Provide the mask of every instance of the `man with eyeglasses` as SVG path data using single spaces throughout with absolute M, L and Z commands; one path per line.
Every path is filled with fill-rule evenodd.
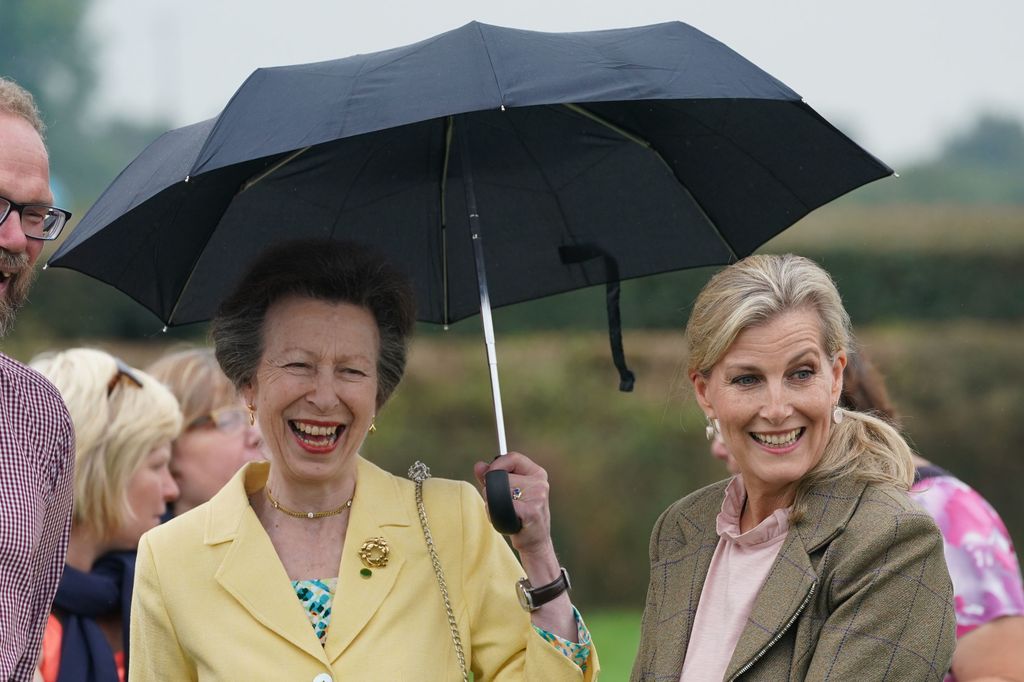
M 64 565 L 72 511 L 72 482 L 75 450 L 73 427 L 66 408 L 57 390 L 37 372 L 0 353 L 0 680 L 31 681 L 38 662 L 43 631 Z M 55 239 L 71 215 L 52 205 L 47 152 L 42 138 L 43 126 L 32 95 L 15 83 L 0 76 L 0 338 L 10 330 L 17 310 L 25 303 L 44 241 Z

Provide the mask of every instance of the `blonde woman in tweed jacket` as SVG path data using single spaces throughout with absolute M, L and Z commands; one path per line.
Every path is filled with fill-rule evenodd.
M 710 280 L 697 299 L 686 332 L 689 349 L 688 372 L 698 403 L 708 419 L 708 439 L 720 436 L 738 464 L 739 475 L 693 493 L 670 506 L 655 523 L 650 546 L 651 576 L 633 682 L 712 680 L 941 680 L 949 667 L 956 639 L 951 583 L 943 558 L 942 539 L 930 516 L 913 505 L 906 494 L 914 475 L 910 449 L 894 429 L 870 415 L 843 411 L 837 406 L 851 338 L 849 318 L 829 274 L 802 257 L 757 255 L 727 267 Z

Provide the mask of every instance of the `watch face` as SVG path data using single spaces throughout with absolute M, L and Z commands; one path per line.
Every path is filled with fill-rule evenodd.
M 533 610 L 532 600 L 527 588 L 528 582 L 524 579 L 522 579 L 516 583 L 516 594 L 520 605 L 524 610 L 529 611 Z

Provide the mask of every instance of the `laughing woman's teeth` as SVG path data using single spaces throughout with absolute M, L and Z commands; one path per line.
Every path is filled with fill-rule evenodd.
M 792 445 L 803 431 L 800 427 L 789 432 L 781 434 L 764 434 L 752 433 L 753 437 L 762 444 L 775 447 Z
M 308 424 L 303 422 L 293 421 L 291 423 L 294 431 L 305 440 L 310 440 L 314 439 L 321 440 L 329 440 L 336 437 L 338 429 L 337 425 L 331 426 L 327 426 Z

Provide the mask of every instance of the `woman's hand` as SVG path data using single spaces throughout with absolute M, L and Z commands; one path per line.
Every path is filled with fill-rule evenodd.
M 549 486 L 547 471 L 521 453 L 511 452 L 489 463 L 479 462 L 474 465 L 474 472 L 486 498 L 485 474 L 492 470 L 504 470 L 508 472 L 510 489 L 520 489 L 519 499 L 513 498 L 513 506 L 522 523 L 522 529 L 510 537 L 531 585 L 538 587 L 552 582 L 560 576 L 560 567 L 550 534 Z M 577 641 L 578 631 L 569 595 L 565 592 L 531 613 L 531 621 L 538 627 L 573 642 Z
M 522 529 L 510 537 L 513 547 L 522 555 L 544 554 L 553 553 L 550 532 L 549 486 L 547 473 L 543 468 L 521 453 L 511 452 L 506 455 L 496 458 L 492 463 L 478 462 L 474 465 L 474 472 L 486 500 L 486 490 L 484 486 L 484 477 L 490 470 L 505 470 L 509 475 L 510 490 L 520 489 L 519 499 L 513 498 L 513 506 L 522 523 Z

